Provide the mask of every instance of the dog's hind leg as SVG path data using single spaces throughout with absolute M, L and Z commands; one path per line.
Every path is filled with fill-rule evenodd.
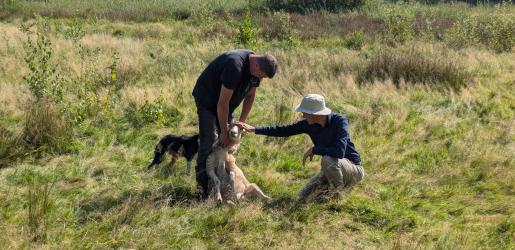
M 222 202 L 222 198 L 221 194 L 220 189 L 221 182 L 220 181 L 213 170 L 212 169 L 208 169 L 207 172 L 208 176 L 213 180 L 213 183 L 215 191 L 215 197 L 218 202 Z
M 237 202 L 238 201 L 234 186 L 234 183 L 235 175 L 234 171 L 229 171 L 229 180 L 230 190 L 231 198 L 233 202 Z
M 172 158 L 169 164 L 165 167 L 163 173 L 165 177 L 169 176 L 172 172 L 172 170 L 175 176 L 176 175 L 176 171 L 174 171 L 173 170 L 173 167 L 178 158 L 177 154 L 172 153 Z
M 243 200 L 245 198 L 251 198 L 256 197 L 266 201 L 269 201 L 271 198 L 268 196 L 264 194 L 264 192 L 255 184 L 253 183 L 248 186 L 247 186 L 243 195 L 242 196 Z

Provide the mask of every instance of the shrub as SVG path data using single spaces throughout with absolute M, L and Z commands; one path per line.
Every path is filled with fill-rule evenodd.
M 469 82 L 472 77 L 463 67 L 446 58 L 434 55 L 427 56 L 412 49 L 406 52 L 399 50 L 390 49 L 382 51 L 372 55 L 364 67 L 358 72 L 357 81 L 360 83 L 373 81 L 375 79 L 385 80 L 392 79 L 394 84 L 398 86 L 401 80 L 411 83 L 420 83 L 429 84 L 446 88 L 458 89 Z
M 268 18 L 263 18 L 259 21 L 261 22 L 260 36 L 264 37 L 270 41 L 274 40 L 278 40 L 285 43 L 288 46 L 293 46 L 297 44 L 298 40 L 298 35 L 295 31 L 294 24 L 291 19 L 290 14 L 283 12 L 275 12 Z
M 515 21 L 507 17 L 491 15 L 485 16 L 477 16 L 469 17 L 461 21 L 457 21 L 453 27 L 445 34 L 445 40 L 450 47 L 458 49 L 478 44 L 481 44 L 494 51 L 499 52 L 510 52 L 515 44 Z
M 359 31 L 356 31 L 352 33 L 345 39 L 345 46 L 350 49 L 359 50 L 364 46 L 367 37 L 363 32 Z
M 304 14 L 308 12 L 313 11 L 324 10 L 332 12 L 337 12 L 347 10 L 352 10 L 364 5 L 366 1 L 362 0 L 266 0 L 262 3 L 265 8 L 271 10 L 280 11 L 284 11 L 300 13 Z
M 395 44 L 399 43 L 401 44 L 405 42 L 413 39 L 413 23 L 412 19 L 404 16 L 398 15 L 393 15 L 388 17 L 385 21 L 385 27 L 383 31 L 383 36 L 385 40 L 388 44 Z
M 247 10 L 239 26 L 238 31 L 237 42 L 247 47 L 253 48 L 256 45 L 257 41 L 257 36 L 256 38 L 257 30 L 256 25 L 250 13 L 250 10 Z
M 85 36 L 86 33 L 84 29 L 84 25 L 82 21 L 79 19 L 72 19 L 67 23 L 60 25 L 56 26 L 57 31 L 66 39 L 69 39 L 75 41 L 73 42 L 78 42 L 81 38 Z
M 140 108 L 135 102 L 130 102 L 125 114 L 127 119 L 132 126 L 136 128 L 140 128 L 148 124 L 154 123 L 159 124 L 163 126 L 169 126 L 177 123 L 183 119 L 183 114 L 176 108 L 172 106 L 167 106 L 164 99 L 160 96 L 151 102 L 147 100 Z
M 50 31 L 50 27 L 47 21 L 43 18 L 39 18 L 35 24 L 28 25 L 22 25 L 21 30 L 27 34 L 27 40 L 24 45 L 25 51 L 26 52 L 25 61 L 29 69 L 29 73 L 23 77 L 33 95 L 39 99 L 44 98 L 56 101 L 62 101 L 63 97 L 62 80 L 59 74 L 57 64 L 52 62 L 53 54 L 54 54 L 51 41 L 48 34 Z M 32 32 L 30 28 L 35 25 L 36 27 L 36 41 L 33 41 L 31 37 Z
M 74 145 L 74 140 L 73 129 L 71 123 L 67 121 L 66 117 L 53 106 L 52 102 L 45 100 L 41 100 L 29 103 L 25 112 L 25 118 L 22 138 L 27 144 L 31 146 L 39 152 L 60 153 L 65 153 L 71 151 Z

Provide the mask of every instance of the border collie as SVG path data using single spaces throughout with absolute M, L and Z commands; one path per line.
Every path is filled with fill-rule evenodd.
M 164 171 L 165 175 L 169 175 L 175 163 L 179 156 L 185 157 L 187 162 L 186 171 L 187 175 L 190 175 L 191 164 L 193 157 L 197 154 L 198 150 L 198 134 L 191 136 L 178 136 L 169 134 L 163 137 L 155 147 L 154 156 L 152 163 L 148 166 L 148 170 L 150 170 L 163 161 L 164 156 L 167 152 L 171 154 L 172 158 L 170 163 L 165 167 Z

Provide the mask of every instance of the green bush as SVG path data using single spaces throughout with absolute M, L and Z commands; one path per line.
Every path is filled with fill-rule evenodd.
M 129 102 L 129 106 L 126 110 L 125 115 L 126 118 L 132 126 L 136 128 L 140 128 L 148 124 L 158 124 L 162 126 L 170 126 L 179 122 L 183 119 L 183 114 L 176 108 L 172 106 L 167 106 L 164 99 L 160 96 L 151 102 L 147 100 L 143 105 L 139 107 L 135 102 Z
M 385 21 L 385 27 L 383 31 L 383 36 L 386 43 L 391 44 L 395 44 L 399 43 L 401 44 L 413 39 L 413 32 L 414 28 L 412 19 L 408 17 L 399 15 L 393 15 L 388 17 Z
M 460 49 L 466 47 L 481 44 L 494 51 L 499 52 L 510 52 L 515 44 L 515 21 L 507 17 L 495 15 L 489 15 L 485 16 L 473 16 L 457 22 L 455 24 L 445 35 L 444 39 L 449 46 L 456 49 Z
M 358 83 L 371 82 L 377 79 L 384 80 L 391 79 L 396 86 L 403 80 L 409 83 L 422 83 L 445 88 L 458 89 L 468 83 L 472 78 L 471 74 L 458 64 L 449 59 L 436 55 L 425 55 L 413 49 L 406 51 L 391 49 L 386 49 L 371 55 L 371 56 L 365 64 L 363 68 L 359 70 L 357 78 Z
M 332 12 L 337 12 L 347 10 L 352 10 L 364 5 L 366 0 L 266 0 L 262 3 L 265 8 L 270 10 L 279 11 L 283 11 L 301 13 L 305 14 L 311 11 L 315 11 L 324 10 Z
M 285 12 L 275 12 L 269 16 L 261 16 L 260 23 L 259 36 L 271 42 L 276 42 L 275 45 L 282 47 L 292 47 L 298 45 L 299 39 L 299 35 L 296 31 L 294 27 L 294 23 L 292 22 L 290 14 Z
M 367 38 L 365 34 L 363 32 L 359 31 L 354 31 L 356 32 L 352 32 L 345 40 L 345 47 L 355 50 L 361 50 L 365 43 Z
M 239 26 L 238 31 L 237 41 L 238 43 L 247 47 L 252 48 L 257 44 L 257 28 L 255 22 L 252 17 L 249 10 L 247 10 Z
M 274 13 L 274 19 L 278 20 L 279 28 L 280 29 L 276 29 L 276 33 L 274 35 L 276 38 L 287 43 L 288 45 L 292 46 L 296 44 L 298 39 L 297 36 L 294 31 L 293 23 L 289 14 L 282 12 L 277 12 L 279 13 Z
M 25 51 L 26 52 L 25 61 L 30 71 L 23 78 L 34 96 L 39 99 L 44 98 L 56 101 L 62 101 L 63 97 L 62 82 L 58 70 L 57 64 L 53 63 L 52 61 L 54 54 L 51 41 L 49 37 L 50 27 L 47 21 L 42 18 L 38 18 L 36 23 L 21 26 L 21 30 L 27 34 L 27 40 L 24 45 Z M 32 26 L 36 26 L 36 40 L 32 41 Z

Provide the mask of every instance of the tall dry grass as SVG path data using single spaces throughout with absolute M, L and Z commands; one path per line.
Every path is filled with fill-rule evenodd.
M 451 59 L 445 56 L 434 54 L 427 55 L 413 49 L 407 51 L 393 50 L 385 50 L 374 53 L 357 75 L 357 81 L 361 83 L 374 81 L 376 79 L 382 80 L 391 79 L 395 85 L 399 85 L 401 81 L 413 84 L 420 83 L 449 89 L 458 90 L 465 85 L 473 83 L 472 73 L 468 72 L 466 68 L 458 62 Z
M 42 153 L 61 153 L 68 152 L 73 147 L 75 138 L 72 123 L 68 121 L 66 116 L 57 109 L 51 101 L 43 100 L 38 101 L 33 101 L 28 103 L 25 112 L 25 117 L 23 127 L 22 137 L 25 142 L 35 150 Z

